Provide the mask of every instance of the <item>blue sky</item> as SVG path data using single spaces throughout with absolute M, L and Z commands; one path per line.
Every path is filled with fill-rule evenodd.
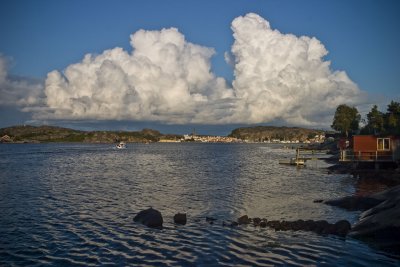
M 234 39 L 231 28 L 231 23 L 236 17 L 245 15 L 250 12 L 256 13 L 271 24 L 272 29 L 277 29 L 283 34 L 303 35 L 317 38 L 330 53 L 323 59 L 331 61 L 331 70 L 343 70 L 358 87 L 374 99 L 391 99 L 398 100 L 400 79 L 399 70 L 400 54 L 398 49 L 400 41 L 400 1 L 231 1 L 74 1 L 1 1 L 0 18 L 0 53 L 9 59 L 8 75 L 46 80 L 46 74 L 56 69 L 61 72 L 71 64 L 80 62 L 86 53 L 101 54 L 104 50 L 120 47 L 131 53 L 129 35 L 139 30 L 159 30 L 166 28 L 175 27 L 185 36 L 186 41 L 203 46 L 214 48 L 216 53 L 211 59 L 211 70 L 217 76 L 224 77 L 229 84 L 234 80 L 233 68 L 224 61 L 224 53 L 231 50 Z

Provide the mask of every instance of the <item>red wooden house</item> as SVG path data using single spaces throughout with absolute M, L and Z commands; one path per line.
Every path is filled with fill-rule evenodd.
M 351 140 L 349 148 L 344 148 L 342 144 L 341 149 L 341 161 L 359 161 L 382 162 L 397 162 L 400 158 L 400 136 L 386 136 L 364 135 L 354 135 Z

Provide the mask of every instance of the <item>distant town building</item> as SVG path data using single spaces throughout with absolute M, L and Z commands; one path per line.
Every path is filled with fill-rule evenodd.
M 5 135 L 0 138 L 0 142 L 3 143 L 12 142 L 13 141 L 10 136 L 6 135 Z

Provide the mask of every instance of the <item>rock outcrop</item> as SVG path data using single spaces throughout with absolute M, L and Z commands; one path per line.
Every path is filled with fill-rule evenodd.
M 374 195 L 371 197 L 379 199 L 384 198 L 384 200 L 379 204 L 367 210 L 361 214 L 359 222 L 353 225 L 350 235 L 353 237 L 372 242 L 375 245 L 383 249 L 395 252 L 395 253 L 400 254 L 400 186 L 396 187 Z
M 349 234 L 351 236 L 369 242 L 379 248 L 400 254 L 400 186 L 397 186 L 390 189 L 365 197 L 347 197 L 334 200 L 324 201 L 325 204 L 337 206 L 350 210 L 360 210 L 364 211 L 361 215 L 359 221 L 354 224 Z
M 163 218 L 161 214 L 158 210 L 151 208 L 141 211 L 135 216 L 133 220 L 136 222 L 140 223 L 151 228 L 156 228 L 161 229 L 163 224 Z

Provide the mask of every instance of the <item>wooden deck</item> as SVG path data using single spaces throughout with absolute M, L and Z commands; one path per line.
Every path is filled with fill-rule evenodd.
M 297 148 L 296 151 L 296 156 L 293 158 L 280 160 L 278 164 L 298 165 L 297 166 L 301 165 L 305 165 L 307 160 L 320 160 L 325 159 L 328 157 L 327 152 L 328 154 L 328 150 L 317 150 L 305 149 Z
M 395 161 L 393 152 L 391 151 L 371 151 L 373 150 L 365 151 L 364 151 L 342 150 L 341 152 L 339 161 L 344 162 L 393 162 Z

